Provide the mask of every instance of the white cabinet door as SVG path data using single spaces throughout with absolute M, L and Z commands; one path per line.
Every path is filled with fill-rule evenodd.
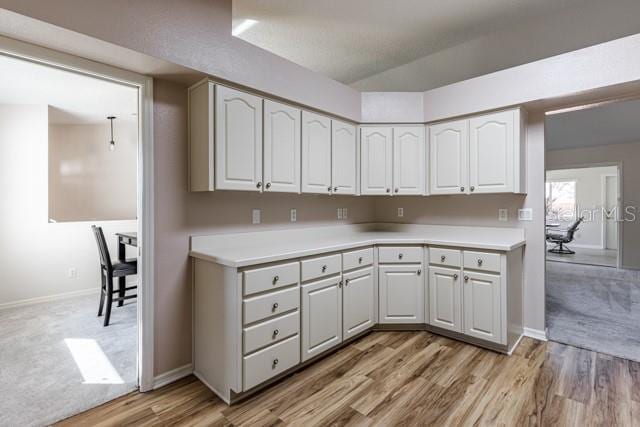
M 301 110 L 269 100 L 264 100 L 264 191 L 300 193 L 300 190 Z
M 429 267 L 429 279 L 430 325 L 457 332 L 462 332 L 461 291 L 461 285 L 460 270 L 451 268 L 439 267 Z
M 340 275 L 307 284 L 302 286 L 302 361 L 307 360 L 329 349 L 342 342 L 342 288 Z
M 467 192 L 468 170 L 468 120 L 461 120 L 429 126 L 430 142 L 430 194 L 458 194 Z
M 216 189 L 237 190 L 248 190 L 261 191 L 262 184 L 262 98 L 222 86 L 216 86 L 216 109 L 215 113 L 216 139 L 215 143 L 216 149 L 216 180 L 215 185 Z
M 302 114 L 302 193 L 312 193 L 331 194 L 331 119 L 311 112 L 303 111 Z
M 374 304 L 375 300 L 373 267 L 363 269 L 343 274 L 343 339 L 347 339 L 373 327 L 375 323 L 375 308 Z
M 379 267 L 379 297 L 380 323 L 424 323 L 424 283 L 421 265 L 399 265 L 397 266 L 383 266 Z
M 425 180 L 425 130 L 424 126 L 417 126 L 415 127 L 394 127 L 393 132 L 393 182 L 394 194 L 407 195 L 420 195 L 424 194 Z
M 332 119 L 332 185 L 334 194 L 347 194 L 352 195 L 356 194 L 357 162 L 357 142 L 356 126 L 338 121 Z
M 391 193 L 392 179 L 392 127 L 365 127 L 361 129 L 361 194 L 366 195 L 387 195 Z
M 498 275 L 474 272 L 465 272 L 463 288 L 464 323 L 464 333 L 477 338 L 502 344 L 506 344 L 503 340 L 501 329 L 501 307 L 500 276 Z
M 510 110 L 476 117 L 470 119 L 469 171 L 470 177 L 470 193 L 488 193 L 513 192 L 514 170 L 514 144 L 516 143 L 514 134 L 515 118 L 514 110 Z

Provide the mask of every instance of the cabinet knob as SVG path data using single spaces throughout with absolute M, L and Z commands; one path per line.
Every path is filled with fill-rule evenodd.
M 465 188 L 463 185 L 461 188 L 460 186 L 460 191 L 463 192 L 464 192 Z
M 268 190 L 271 186 L 271 183 L 269 182 L 268 183 L 267 182 L 265 186 Z
M 335 192 L 339 191 L 338 190 L 338 187 L 334 187 L 333 190 Z
M 343 282 L 341 279 L 338 283 L 338 287 L 341 288 L 342 288 L 343 284 Z
M 386 191 L 388 193 L 390 193 L 390 188 L 387 188 Z
M 399 253 L 398 258 L 401 259 L 403 258 L 403 254 L 401 253 Z
M 279 280 L 279 276 L 275 275 L 277 276 L 274 276 L 273 280 L 273 284 L 276 284 Z
M 275 303 L 274 303 L 272 307 L 272 311 L 274 311 L 278 309 L 279 305 L 277 302 Z
M 440 259 L 441 259 L 441 262 L 444 262 L 446 258 L 445 254 L 444 256 L 443 254 Z
M 464 277 L 464 281 L 467 282 L 468 282 L 469 278 L 469 277 L 465 275 Z
M 261 188 L 262 186 L 262 182 L 258 181 L 260 182 L 257 182 L 256 186 L 257 188 Z
M 278 365 L 279 361 L 278 358 L 275 358 L 273 361 L 273 365 L 274 367 Z
M 361 257 L 358 258 L 358 263 L 361 264 L 363 260 L 363 258 Z
M 279 330 L 277 329 L 276 328 L 273 332 L 273 336 L 276 337 L 278 334 L 279 336 Z
M 417 275 L 421 275 L 421 269 L 418 269 L 417 271 Z
M 483 262 L 483 261 L 482 259 L 478 259 L 477 262 L 478 266 L 482 266 Z
M 453 276 L 454 280 L 457 280 L 458 278 L 458 274 L 454 274 Z
M 344 282 L 344 285 L 347 286 L 348 286 L 348 285 L 350 281 L 350 279 L 346 279 Z
M 327 265 L 323 265 L 321 268 L 321 269 L 323 273 L 326 272 L 327 268 Z
M 330 191 L 331 193 L 331 189 L 332 189 L 330 185 L 328 188 L 329 193 Z
M 399 189 L 397 188 L 396 187 L 394 191 L 396 192 L 394 193 L 397 193 L 399 192 Z
M 475 189 L 475 187 L 474 186 L 470 186 L 470 190 L 472 193 Z

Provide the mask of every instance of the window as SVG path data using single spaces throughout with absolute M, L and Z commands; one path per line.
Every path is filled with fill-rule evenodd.
M 576 181 L 550 181 L 545 183 L 546 213 L 547 220 L 552 220 L 569 222 L 574 220 L 576 216 Z

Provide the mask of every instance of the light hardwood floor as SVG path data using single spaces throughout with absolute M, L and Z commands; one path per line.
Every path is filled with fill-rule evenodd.
M 283 380 L 241 403 L 228 407 L 193 376 L 150 393 L 134 393 L 60 423 L 64 426 L 79 425 L 185 425 L 193 426 L 240 425 L 260 426 L 271 425 L 431 425 L 501 425 L 505 426 L 554 425 L 589 426 L 587 425 L 640 425 L 640 364 L 561 344 L 541 342 L 526 338 L 511 357 L 424 332 L 374 332 L 356 341 L 330 356 Z

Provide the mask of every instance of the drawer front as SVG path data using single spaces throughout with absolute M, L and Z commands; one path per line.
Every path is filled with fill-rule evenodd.
M 248 270 L 244 272 L 244 296 L 266 291 L 273 290 L 287 286 L 294 285 L 298 283 L 300 279 L 300 268 L 298 262 L 289 263 Z
M 356 268 L 368 266 L 373 264 L 373 248 L 364 248 L 366 249 L 357 250 L 343 253 L 343 270 L 350 270 Z
M 244 346 L 244 355 L 259 349 L 283 340 L 299 333 L 300 327 L 300 319 L 299 310 L 289 314 L 266 321 L 250 327 L 244 328 L 243 332 Z
M 421 263 L 423 260 L 423 247 L 379 247 L 379 263 Z
M 459 267 L 462 265 L 461 258 L 462 258 L 461 251 L 456 249 L 450 249 L 429 247 L 429 263 L 434 265 L 438 265 L 455 267 Z
M 299 334 L 257 352 L 249 356 L 244 357 L 243 362 L 243 391 L 248 390 L 296 365 L 300 362 L 300 345 Z
M 290 311 L 299 308 L 300 298 L 300 288 L 296 287 L 245 299 L 243 303 L 243 320 L 245 325 Z
M 336 274 L 341 272 L 342 268 L 341 261 L 341 255 L 338 254 L 308 259 L 301 261 L 301 280 L 304 281 L 312 280 L 312 279 L 325 277 Z
M 471 251 L 464 251 L 464 269 L 473 269 L 483 271 L 500 272 L 500 254 L 496 253 L 492 253 Z

